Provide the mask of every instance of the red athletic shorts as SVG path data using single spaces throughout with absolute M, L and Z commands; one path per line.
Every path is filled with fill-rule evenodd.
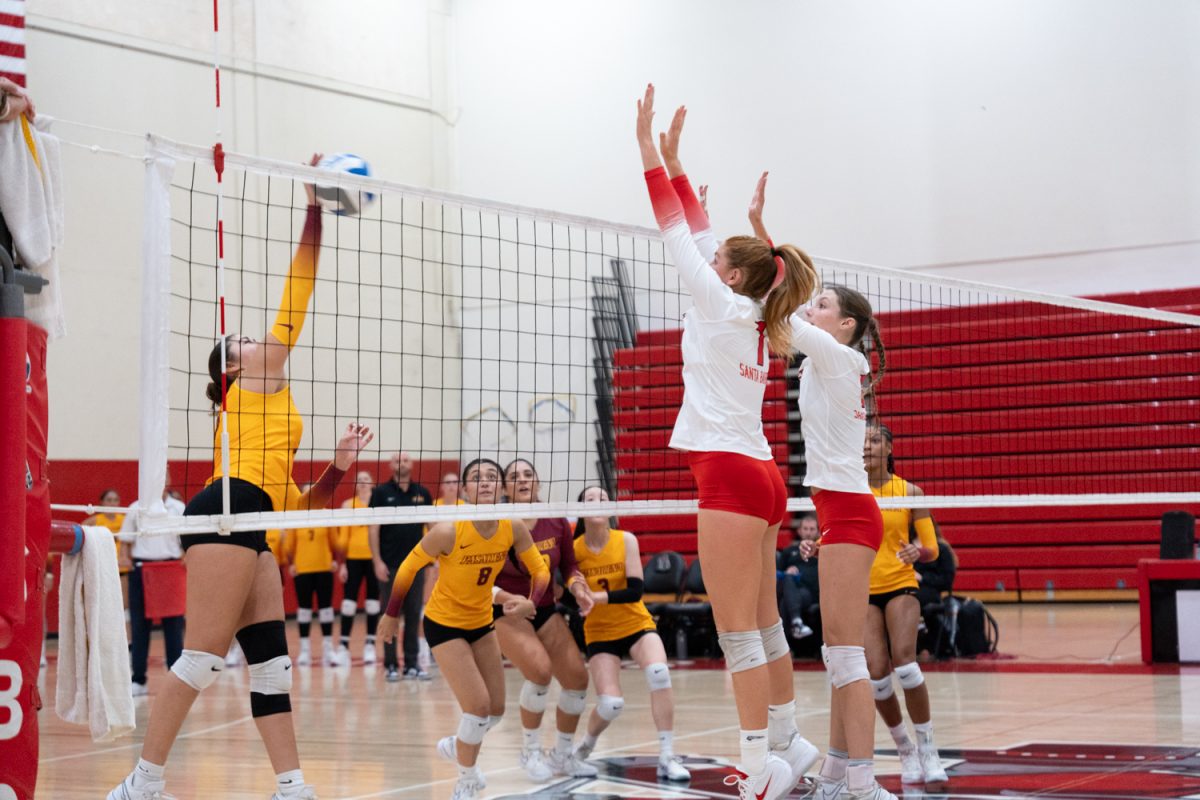
M 877 551 L 881 545 L 883 536 L 883 525 L 881 513 L 874 495 L 830 490 L 822 490 L 811 495 L 817 514 L 821 535 L 820 541 L 822 545 L 851 543 L 865 546 Z
M 781 472 L 773 460 L 760 460 L 740 454 L 725 452 L 688 452 L 688 463 L 699 490 L 699 508 L 724 511 L 765 519 L 770 526 L 782 522 L 786 512 L 787 492 Z

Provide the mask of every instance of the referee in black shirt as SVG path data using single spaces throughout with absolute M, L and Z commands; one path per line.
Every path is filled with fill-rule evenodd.
M 376 575 L 380 582 L 381 603 L 386 604 L 391 594 L 393 581 L 400 565 L 408 554 L 422 539 L 425 526 L 421 523 L 374 525 L 369 526 L 369 541 Z M 384 659 L 387 681 L 392 682 L 400 680 L 430 680 L 429 674 L 420 668 L 418 661 L 419 645 L 418 632 L 424 598 L 424 584 L 425 572 L 424 568 L 417 575 L 404 601 L 404 631 L 403 636 L 404 668 L 402 677 L 398 667 L 396 645 L 394 640 L 385 644 Z M 432 494 L 423 486 L 411 480 L 413 463 L 409 452 L 401 451 L 391 456 L 392 479 L 375 486 L 370 499 L 370 507 L 432 506 Z

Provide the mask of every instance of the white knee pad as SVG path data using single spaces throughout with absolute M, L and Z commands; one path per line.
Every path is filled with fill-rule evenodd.
M 583 713 L 586 707 L 586 690 L 573 690 L 563 689 L 560 693 L 558 701 L 558 708 L 568 715 L 573 716 L 578 716 Z
M 773 625 L 759 630 L 761 637 L 766 660 L 770 662 L 791 654 L 786 638 L 781 619 Z
M 891 672 L 877 680 L 871 680 L 871 683 L 875 699 L 878 701 L 886 700 L 894 696 L 894 687 Z
M 489 727 L 489 718 L 464 713 L 461 717 L 456 736 L 458 740 L 465 744 L 472 745 L 477 745 L 481 743 Z
M 823 653 L 832 684 L 836 688 L 841 688 L 851 683 L 862 680 L 870 680 L 865 657 L 865 651 L 863 647 L 850 646 L 827 646 Z
M 728 632 L 718 634 L 718 641 L 725 656 L 729 672 L 735 673 L 755 668 L 766 664 L 767 660 L 763 644 L 762 635 L 758 629 L 750 631 Z
M 211 685 L 219 676 L 224 667 L 224 657 L 201 651 L 184 649 L 170 670 L 181 680 L 195 690 L 200 691 Z
M 377 615 L 381 612 L 381 602 L 377 599 L 367 599 L 365 602 L 365 610 L 367 614 L 372 616 Z
M 340 611 L 341 615 L 345 617 L 351 617 L 356 615 L 357 611 L 357 603 L 351 599 L 345 599 L 341 602 Z
M 318 614 L 318 619 L 320 623 L 324 624 L 333 622 L 335 617 L 333 607 L 327 607 L 325 608 L 320 608 Z
M 624 701 L 623 697 L 607 695 L 599 695 L 596 708 L 598 716 L 610 723 L 619 716 L 624 706 Z
M 519 697 L 519 703 L 521 707 L 531 712 L 540 714 L 544 712 L 548 703 L 548 696 L 549 686 L 536 684 L 526 679 L 523 684 Z
M 670 673 L 667 664 L 663 663 L 653 663 L 646 667 L 644 671 L 648 686 L 651 692 L 667 689 L 671 688 L 671 682 Z
M 914 689 L 919 686 L 924 682 L 924 676 L 919 666 L 915 661 L 908 664 L 896 666 L 894 670 L 899 680 L 901 686 L 906 690 Z
M 288 694 L 292 686 L 292 663 L 290 657 L 286 655 L 281 655 L 264 662 L 249 665 L 249 687 L 251 692 L 266 695 L 275 695 Z
M 297 609 L 296 616 L 297 623 L 304 624 L 311 623 L 313 616 L 312 609 L 302 607 Z

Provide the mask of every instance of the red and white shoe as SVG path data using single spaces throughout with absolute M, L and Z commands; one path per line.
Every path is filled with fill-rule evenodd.
M 739 800 L 775 800 L 786 796 L 797 783 L 792 774 L 792 769 L 788 762 L 776 755 L 767 755 L 764 769 L 756 775 L 751 776 L 739 771 L 725 778 L 724 784 L 728 786 L 737 786 Z

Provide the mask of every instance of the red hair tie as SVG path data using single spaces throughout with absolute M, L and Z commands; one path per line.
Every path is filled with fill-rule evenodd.
M 768 294 L 779 286 L 783 281 L 786 275 L 786 265 L 784 259 L 775 246 L 772 240 L 768 237 L 767 242 L 770 247 L 776 266 L 776 274 L 768 292 Z

